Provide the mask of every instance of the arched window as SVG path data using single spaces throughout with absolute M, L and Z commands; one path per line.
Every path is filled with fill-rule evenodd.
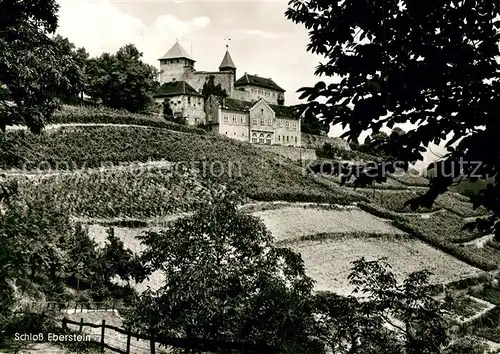
M 264 144 L 264 134 L 260 134 L 259 137 L 259 142 L 260 144 Z
M 253 143 L 257 143 L 257 135 L 258 134 L 254 133 L 252 135 L 252 141 Z
M 267 134 L 266 139 L 266 144 L 270 145 L 272 140 L 271 138 L 271 134 Z

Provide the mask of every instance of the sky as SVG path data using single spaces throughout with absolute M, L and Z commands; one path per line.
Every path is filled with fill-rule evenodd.
M 228 43 L 231 56 L 237 68 L 238 78 L 246 72 L 272 79 L 286 90 L 285 97 L 286 104 L 299 104 L 297 91 L 300 87 L 313 85 L 320 79 L 314 76 L 314 71 L 321 58 L 306 51 L 308 36 L 305 28 L 286 19 L 284 13 L 287 7 L 287 1 L 228 1 L 184 0 L 176 1 L 156 0 L 113 1 L 107 0 L 59 0 L 59 33 L 73 41 L 76 45 L 85 47 L 93 57 L 105 52 L 114 52 L 124 44 L 134 43 L 144 55 L 143 60 L 159 68 L 158 60 L 177 40 L 196 61 L 195 66 L 196 70 L 217 71 L 225 52 L 225 47 Z
M 217 71 L 225 52 L 227 43 L 232 58 L 237 68 L 237 78 L 246 73 L 253 74 L 272 79 L 285 90 L 285 105 L 291 105 L 299 103 L 297 91 L 300 87 L 311 86 L 323 79 L 314 75 L 315 67 L 324 59 L 305 50 L 309 42 L 307 30 L 303 26 L 286 19 L 284 13 L 287 7 L 287 0 L 260 1 L 256 0 L 247 1 L 235 0 L 218 1 L 212 0 L 122 0 L 118 1 L 106 0 L 58 0 L 60 6 L 59 13 L 59 34 L 70 39 L 78 47 L 84 47 L 93 56 L 98 56 L 104 52 L 114 53 L 122 46 L 132 43 L 143 53 L 143 60 L 159 68 L 158 59 L 178 40 L 195 61 L 195 69 L 202 71 Z M 435 159 L 444 152 L 444 148 L 433 145 L 426 155 L 422 166 Z M 342 132 L 341 127 L 331 127 L 329 136 L 339 136 Z M 401 128 L 408 130 L 411 126 L 404 124 Z M 361 136 L 362 142 L 368 132 Z

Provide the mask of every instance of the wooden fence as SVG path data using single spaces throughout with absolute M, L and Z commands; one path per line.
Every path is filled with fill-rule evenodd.
M 274 353 L 280 353 L 276 348 L 263 344 L 218 341 L 195 338 L 185 338 L 171 337 L 159 335 L 144 335 L 106 324 L 105 320 L 102 320 L 102 324 L 85 323 L 83 318 L 78 322 L 63 318 L 62 323 L 63 329 L 67 330 L 69 325 L 78 326 L 78 332 L 83 334 L 85 327 L 96 329 L 100 329 L 100 339 L 92 339 L 96 342 L 100 343 L 102 353 L 106 349 L 122 354 L 131 354 L 132 338 L 149 342 L 149 348 L 145 351 L 146 348 L 140 348 L 142 353 L 147 352 L 152 354 L 156 354 L 157 345 L 162 345 L 166 347 L 171 347 L 183 349 L 197 350 L 202 352 L 215 353 L 230 350 L 237 350 L 242 353 L 257 353 L 261 354 Z M 117 332 L 126 338 L 125 345 L 125 349 L 117 348 L 105 342 L 106 334 L 111 331 Z M 135 347 L 133 353 L 138 353 Z
M 25 308 L 28 312 L 59 312 L 72 313 L 95 312 L 101 312 L 121 310 L 127 310 L 128 308 L 118 305 L 114 302 L 94 302 L 90 303 L 62 302 L 48 302 L 42 303 L 34 301 L 26 305 Z

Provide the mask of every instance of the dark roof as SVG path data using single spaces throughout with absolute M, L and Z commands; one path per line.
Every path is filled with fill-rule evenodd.
M 160 60 L 167 59 L 171 59 L 184 58 L 192 60 L 186 50 L 177 42 L 169 49 L 169 51 L 163 55 L 160 59 Z
M 272 79 L 268 79 L 252 75 L 251 75 L 246 74 L 236 81 L 234 85 L 235 87 L 239 86 L 252 85 L 283 92 L 285 92 L 285 90 L 278 86 Z
M 234 99 L 228 98 L 216 97 L 217 100 L 221 106 L 221 109 L 231 110 L 244 112 L 248 112 L 250 109 L 255 103 L 256 102 L 251 102 Z
M 253 102 L 239 100 L 235 99 L 218 97 L 219 96 L 213 96 L 220 105 L 222 109 L 238 111 L 243 112 L 248 112 L 257 102 L 253 101 Z M 297 110 L 295 106 L 283 106 L 270 104 L 266 102 L 269 106 L 275 113 L 276 118 L 284 118 L 297 120 L 300 118 L 298 114 Z
M 200 96 L 204 96 L 194 89 L 194 88 L 184 81 L 174 81 L 172 82 L 162 84 L 157 92 L 153 97 L 163 97 L 183 95 Z
M 219 69 L 228 68 L 236 69 L 236 67 L 230 55 L 228 50 L 227 49 L 224 57 L 219 67 Z
M 282 106 L 280 105 L 268 104 L 275 113 L 276 118 L 300 119 L 297 109 L 293 106 Z

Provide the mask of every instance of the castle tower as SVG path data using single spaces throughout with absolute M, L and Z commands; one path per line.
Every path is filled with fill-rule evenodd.
M 161 72 L 160 77 L 160 83 L 163 83 L 175 81 L 182 81 L 185 79 L 186 73 L 194 71 L 194 64 L 195 62 L 177 40 L 175 44 L 168 50 L 168 52 L 159 59 Z
M 229 53 L 228 49 L 228 45 L 226 45 L 226 52 L 221 63 L 219 67 L 219 71 L 229 71 L 233 73 L 234 79 L 235 81 L 236 79 L 236 67 Z

